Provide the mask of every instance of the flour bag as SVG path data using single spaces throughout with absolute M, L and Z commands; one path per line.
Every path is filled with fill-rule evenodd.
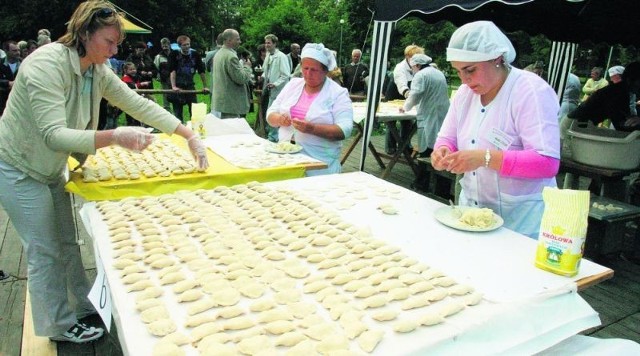
M 590 201 L 590 191 L 585 191 L 553 188 L 545 187 L 542 194 L 545 205 L 538 240 L 535 262 L 536 267 L 561 275 L 570 277 L 578 273 L 580 263 L 584 250 L 587 230 Z

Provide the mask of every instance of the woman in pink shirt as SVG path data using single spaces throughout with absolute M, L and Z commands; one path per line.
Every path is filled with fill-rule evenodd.
M 460 205 L 490 208 L 504 219 L 506 227 L 536 239 L 544 206 L 541 193 L 545 186 L 556 187 L 555 179 L 559 166 L 559 130 L 557 120 L 559 105 L 556 93 L 544 80 L 535 74 L 512 67 L 510 63 L 515 59 L 516 53 L 510 41 L 492 22 L 480 21 L 464 25 L 454 32 L 447 49 L 447 58 L 463 82 L 454 97 L 435 144 L 432 160 L 433 168 L 464 175 L 461 181 Z

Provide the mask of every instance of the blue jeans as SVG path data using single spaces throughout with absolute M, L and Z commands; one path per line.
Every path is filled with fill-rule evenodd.
M 28 286 L 30 294 L 35 334 L 39 336 L 56 336 L 68 330 L 78 319 L 95 311 L 87 297 L 91 287 L 84 270 L 79 247 L 75 240 L 75 231 L 70 196 L 64 189 L 65 180 L 63 176 L 55 183 L 47 185 L 34 179 L 0 159 L 0 203 L 4 208 L 18 233 L 25 251 L 28 267 Z

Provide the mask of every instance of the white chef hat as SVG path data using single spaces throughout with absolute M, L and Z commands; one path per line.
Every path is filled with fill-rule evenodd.
M 614 66 L 608 69 L 608 73 L 610 77 L 616 75 L 622 75 L 625 69 L 623 66 Z
M 511 63 L 515 60 L 516 52 L 511 42 L 506 36 L 493 22 L 487 21 L 476 21 L 462 26 L 455 31 L 451 37 L 447 50 L 447 61 L 474 62 L 479 62 L 491 60 L 502 56 L 506 63 Z
M 335 57 L 327 47 L 326 49 L 322 43 L 306 43 L 301 52 L 301 58 L 311 58 L 316 60 L 325 65 L 329 71 L 336 69 L 336 61 Z
M 424 54 L 418 53 L 413 55 L 409 61 L 409 62 L 411 66 L 416 65 L 424 65 L 428 64 L 432 62 L 432 58 Z

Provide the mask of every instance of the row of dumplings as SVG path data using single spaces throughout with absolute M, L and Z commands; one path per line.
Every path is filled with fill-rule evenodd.
M 348 332 L 342 327 L 349 340 L 361 335 L 355 331 L 376 330 L 372 325 L 393 320 L 392 330 L 406 333 L 422 325 L 433 325 L 481 300 L 481 296 L 468 286 L 458 284 L 441 273 L 403 254 L 399 249 L 374 238 L 370 232 L 343 221 L 337 214 L 308 197 L 295 192 L 270 189 L 258 183 L 137 199 L 128 199 L 118 202 L 101 202 L 96 206 L 109 226 L 115 253 L 125 246 L 135 246 L 118 241 L 118 236 L 136 240 L 138 252 L 130 251 L 116 256 L 114 266 L 121 268 L 123 275 L 137 275 L 143 264 L 154 273 L 161 286 L 173 284 L 177 302 L 190 304 L 187 309 L 195 313 L 188 316 L 182 327 L 197 327 L 211 320 L 211 309 L 237 306 L 248 300 L 271 300 L 277 305 L 295 305 L 312 296 L 334 320 L 357 312 L 364 316 Z M 132 280 L 139 277 L 127 279 L 129 289 L 136 292 L 140 301 L 157 297 L 157 285 Z M 163 334 L 154 327 L 160 325 L 165 335 L 174 332 L 175 324 L 162 319 L 148 323 L 149 332 L 155 335 Z M 406 314 L 406 310 L 426 308 L 431 311 L 417 318 Z M 181 265 L 187 265 L 188 271 L 178 270 Z
M 88 182 L 107 181 L 114 178 L 118 180 L 136 180 L 143 176 L 149 178 L 158 176 L 165 177 L 195 172 L 199 170 L 198 166 L 188 152 L 178 147 L 167 139 L 156 139 L 148 148 L 140 153 L 134 153 L 118 146 L 110 146 L 97 150 L 95 155 L 89 156 L 82 169 L 83 181 Z

